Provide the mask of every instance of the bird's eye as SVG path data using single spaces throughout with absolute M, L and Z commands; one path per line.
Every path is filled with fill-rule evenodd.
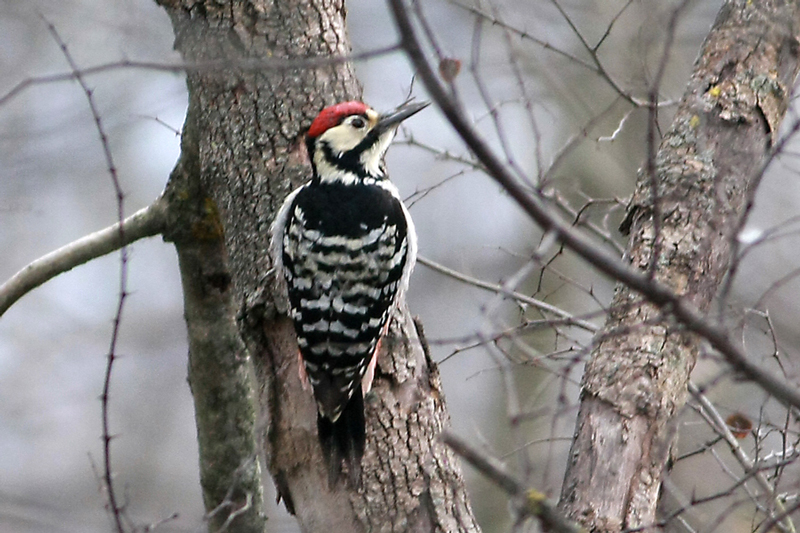
M 361 117 L 355 117 L 351 120 L 351 124 L 354 128 L 359 129 L 363 129 L 366 125 L 366 121 Z

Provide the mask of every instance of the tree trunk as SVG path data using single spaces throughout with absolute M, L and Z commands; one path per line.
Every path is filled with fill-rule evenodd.
M 194 218 L 177 221 L 181 228 L 175 230 L 185 285 L 205 280 L 205 285 L 184 288 L 199 297 L 187 301 L 187 323 L 199 342 L 190 342 L 190 379 L 197 409 L 199 433 L 207 426 L 218 434 L 200 436 L 202 482 L 209 512 L 232 495 L 226 490 L 257 475 L 248 447 L 221 446 L 230 430 L 239 441 L 257 443 L 266 452 L 268 468 L 289 511 L 296 514 L 304 531 L 477 531 L 454 454 L 437 439 L 448 418 L 435 366 L 427 355 L 407 309 L 396 315 L 380 356 L 373 393 L 366 399 L 367 443 L 360 490 L 344 480 L 330 489 L 316 434 L 316 413 L 311 393 L 302 389 L 298 377 L 296 341 L 268 254 L 272 218 L 286 195 L 310 175 L 302 131 L 324 105 L 360 97 L 360 88 L 349 63 L 303 64 L 304 59 L 347 55 L 350 50 L 344 22 L 344 6 L 341 0 L 300 0 L 267 3 L 251 1 L 159 0 L 172 19 L 176 37 L 175 45 L 187 63 L 198 65 L 188 71 L 189 104 L 181 159 L 168 189 L 175 204 L 193 203 Z M 260 493 L 244 488 L 215 520 L 218 524 L 239 509 L 255 525 L 260 514 Z M 210 406 L 199 390 L 215 372 L 236 384 L 210 384 L 236 393 L 215 396 L 220 402 L 230 398 L 243 402 L 237 413 L 222 405 Z M 259 424 L 252 433 L 246 403 L 252 396 L 240 388 L 255 379 L 260 413 Z M 230 325 L 235 317 L 239 337 L 228 342 L 207 342 L 221 323 Z M 209 482 L 221 456 L 226 462 L 228 486 Z M 194 350 L 206 349 L 212 375 L 192 377 L 203 368 Z M 205 279 L 191 275 L 190 269 L 203 271 L 206 260 L 216 265 Z M 200 314 L 190 311 L 190 304 L 212 305 L 211 312 Z M 216 424 L 201 424 L 201 416 L 210 416 Z M 200 249 L 210 229 L 212 244 Z M 230 369 L 212 362 L 236 361 Z M 249 373 L 248 352 L 256 372 Z M 239 523 L 237 515 L 228 531 Z
M 670 130 L 664 137 L 654 163 L 655 177 L 642 172 L 626 223 L 632 232 L 625 258 L 637 269 L 654 271 L 656 279 L 689 300 L 698 310 L 707 311 L 731 263 L 735 240 L 749 208 L 765 162 L 777 140 L 779 126 L 788 105 L 792 85 L 798 71 L 798 4 L 793 2 L 734 0 L 725 3 L 706 41 Z M 674 434 L 673 417 L 685 402 L 688 376 L 696 361 L 699 346 L 697 337 L 682 330 L 668 315 L 625 286 L 618 285 L 607 322 L 595 340 L 595 347 L 584 374 L 581 406 L 560 502 L 561 509 L 593 532 L 617 532 L 629 528 L 648 527 L 653 524 L 661 479 Z

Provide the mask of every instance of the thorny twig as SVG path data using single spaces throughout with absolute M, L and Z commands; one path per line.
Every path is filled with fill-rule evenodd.
M 114 488 L 111 455 L 111 437 L 109 414 L 110 405 L 109 396 L 113 366 L 115 361 L 123 309 L 127 295 L 128 257 L 127 246 L 123 244 L 120 249 L 119 295 L 108 353 L 101 399 L 103 454 L 103 475 L 107 490 L 109 511 L 113 519 L 117 533 L 126 533 L 121 519 L 124 508 L 120 505 Z M 81 71 L 54 25 L 45 19 L 47 27 L 70 67 L 74 76 L 86 97 L 101 143 L 108 170 L 116 195 L 118 223 L 117 228 L 119 241 L 124 243 L 126 239 L 124 231 L 124 195 L 113 158 L 107 136 L 104 129 L 99 111 L 95 103 L 92 90 L 87 84 Z

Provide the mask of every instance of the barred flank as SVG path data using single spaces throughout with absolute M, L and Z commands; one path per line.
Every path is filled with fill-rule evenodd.
M 407 224 L 401 202 L 389 190 L 377 184 L 355 187 L 337 183 L 316 183 L 314 187 L 305 187 L 298 193 L 290 210 L 282 245 L 284 272 L 287 281 L 291 312 L 299 347 L 320 413 L 318 429 L 331 474 L 339 474 L 343 460 L 352 474 L 359 470 L 365 442 L 363 403 L 360 385 L 394 305 L 408 256 Z

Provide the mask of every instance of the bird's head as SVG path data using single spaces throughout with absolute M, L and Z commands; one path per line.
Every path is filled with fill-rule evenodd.
M 361 102 L 350 101 L 337 104 L 323 109 L 311 124 L 307 133 L 307 144 L 312 164 L 318 177 L 326 181 L 346 181 L 371 177 L 378 178 L 382 176 L 381 161 L 393 138 L 400 123 L 429 105 L 428 102 L 406 102 L 394 110 L 381 114 Z

